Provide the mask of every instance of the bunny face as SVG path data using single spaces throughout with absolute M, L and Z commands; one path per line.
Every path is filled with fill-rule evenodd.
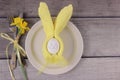
M 59 43 L 57 39 L 53 38 L 52 38 L 48 41 L 47 46 L 48 52 L 49 52 L 54 55 L 54 54 L 58 53 L 59 49 Z
M 64 58 L 62 54 L 63 54 L 64 48 L 64 44 L 62 40 L 59 35 L 62 30 L 66 27 L 67 23 L 69 20 L 72 14 L 73 9 L 72 5 L 69 5 L 62 9 L 59 13 L 55 20 L 54 24 L 53 25 L 52 16 L 51 18 L 50 14 L 47 4 L 43 2 L 41 2 L 40 5 L 39 10 L 38 8 L 39 15 L 41 19 L 44 31 L 46 35 L 45 42 L 44 40 L 43 47 L 43 55 L 47 63 L 52 64 L 57 64 L 59 63 L 66 64 L 67 62 Z

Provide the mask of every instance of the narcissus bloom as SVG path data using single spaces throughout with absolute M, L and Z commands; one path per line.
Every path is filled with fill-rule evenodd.
M 18 27 L 18 33 L 20 34 L 24 34 L 26 30 L 27 32 L 29 30 L 28 23 L 26 21 L 25 22 L 23 18 L 17 17 L 15 18 L 13 18 L 13 22 L 9 25 Z

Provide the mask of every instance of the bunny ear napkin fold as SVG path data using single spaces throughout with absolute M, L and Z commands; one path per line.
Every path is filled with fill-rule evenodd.
M 40 20 L 34 24 L 30 31 L 28 32 L 25 43 L 25 47 L 27 54 L 27 56 L 32 65 L 41 72 L 48 74 L 56 75 L 58 74 L 62 74 L 67 72 L 74 68 L 78 63 L 81 58 L 83 51 L 83 40 L 80 32 L 73 23 L 69 21 L 71 17 L 73 11 L 73 7 L 71 4 L 65 7 L 58 13 L 57 17 L 52 18 L 47 5 L 47 4 L 43 2 L 40 2 L 40 5 L 38 9 L 38 13 L 40 18 Z
M 43 2 L 41 2 L 39 7 L 38 9 L 39 15 L 41 19 L 45 34 L 46 34 L 46 36 L 45 40 L 43 44 L 43 55 L 45 59 L 47 64 L 58 64 L 67 65 L 67 61 L 66 60 L 63 56 L 64 44 L 60 36 L 59 35 L 66 26 L 68 22 L 71 17 L 73 10 L 73 8 L 71 4 L 65 7 L 60 11 L 58 15 L 55 19 L 53 23 L 53 20 L 50 14 L 47 4 Z

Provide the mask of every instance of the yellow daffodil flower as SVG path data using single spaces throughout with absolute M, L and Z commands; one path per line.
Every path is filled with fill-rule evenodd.
M 19 17 L 15 17 L 17 18 L 13 18 L 13 23 L 12 21 L 11 26 L 15 26 L 18 27 L 18 33 L 20 34 L 24 34 L 26 30 L 27 32 L 29 30 L 28 23 L 25 21 L 23 21 L 25 20 Z

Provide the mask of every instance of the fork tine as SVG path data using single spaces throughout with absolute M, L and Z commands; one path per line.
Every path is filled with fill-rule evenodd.
M 8 18 L 9 23 L 13 22 L 13 20 L 14 16 L 12 15 L 8 15 L 7 20 Z
M 13 15 L 8 15 L 7 18 L 9 24 L 8 27 L 10 30 L 10 31 L 15 32 L 15 30 L 14 26 L 10 26 L 10 25 L 13 21 Z
M 11 15 L 10 19 L 10 23 L 13 22 L 13 17 Z

